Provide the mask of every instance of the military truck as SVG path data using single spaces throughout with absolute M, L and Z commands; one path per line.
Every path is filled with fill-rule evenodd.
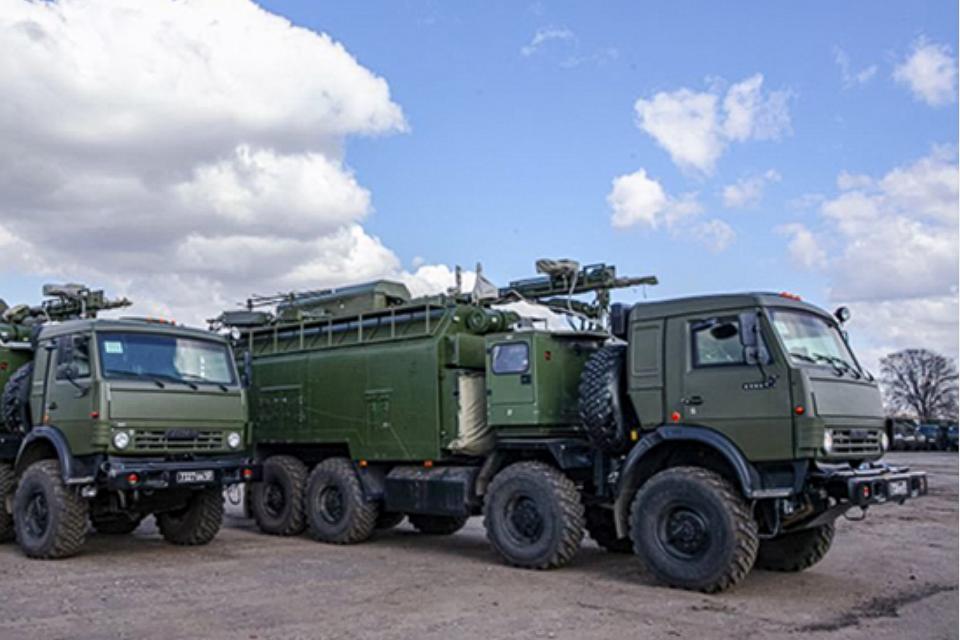
M 4 379 L 0 436 L 0 541 L 16 538 L 27 557 L 49 559 L 71 556 L 81 548 L 90 525 L 101 534 L 132 533 L 146 515 L 154 514 L 162 537 L 175 545 L 200 545 L 212 540 L 220 528 L 223 512 L 222 486 L 255 479 L 258 469 L 244 452 L 248 444 L 245 398 L 228 341 L 214 333 L 151 320 L 96 318 L 99 311 L 127 306 L 128 300 L 112 300 L 82 285 L 44 286 L 46 300 L 39 306 L 20 305 L 4 310 L 0 333 L 0 374 Z
M 735 586 L 753 567 L 796 572 L 821 561 L 832 543 L 835 519 L 849 511 L 923 495 L 927 491 L 926 474 L 876 463 L 889 445 L 877 384 L 850 351 L 842 326 L 849 312 L 828 313 L 793 296 L 776 293 L 728 294 L 610 306 L 610 292 L 616 288 L 656 284 L 656 278 L 619 278 L 613 266 L 542 260 L 537 266 L 543 275 L 496 288 L 481 277 L 473 291 L 412 299 L 403 284 L 388 281 L 247 300 L 247 307 L 224 313 L 215 324 L 231 328 L 249 393 L 255 455 L 264 464 L 263 481 L 253 485 L 249 505 L 259 528 L 268 534 L 293 535 L 306 529 L 314 539 L 333 544 L 358 543 L 406 518 L 420 533 L 453 534 L 473 515 L 482 515 L 490 544 L 508 564 L 545 570 L 571 562 L 586 532 L 608 551 L 633 553 L 656 578 L 671 586 L 713 592 Z M 571 320 L 565 331 L 502 306 L 522 301 L 543 305 Z

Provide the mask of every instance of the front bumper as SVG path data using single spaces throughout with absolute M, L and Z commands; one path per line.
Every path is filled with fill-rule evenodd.
M 230 485 L 262 479 L 262 466 L 247 458 L 238 457 L 183 460 L 146 459 L 110 456 L 100 467 L 108 489 L 115 490 L 150 489 L 199 488 Z
M 927 474 L 921 471 L 912 471 L 907 467 L 893 467 L 880 463 L 871 463 L 854 469 L 847 466 L 832 466 L 818 465 L 811 478 L 812 483 L 823 488 L 829 496 L 841 504 L 862 507 L 889 502 L 902 503 L 908 499 L 926 495 L 928 491 Z

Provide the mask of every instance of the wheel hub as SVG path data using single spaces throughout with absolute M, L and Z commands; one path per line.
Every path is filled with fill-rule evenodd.
M 32 495 L 27 505 L 26 512 L 26 528 L 28 533 L 33 537 L 39 537 L 43 536 L 47 529 L 49 522 L 49 508 L 45 497 L 42 492 L 37 492 Z
M 660 538 L 666 549 L 674 555 L 682 558 L 689 559 L 702 555 L 709 545 L 710 535 L 708 524 L 700 513 L 681 506 L 670 511 L 661 519 L 661 524 L 659 528 Z
M 271 516 L 276 517 L 280 515 L 285 505 L 285 497 L 283 489 L 278 483 L 273 482 L 267 485 L 265 492 L 265 505 L 266 509 Z
M 335 486 L 331 486 L 323 489 L 318 496 L 319 506 L 319 511 L 323 519 L 330 524 L 336 524 L 340 522 L 344 516 L 345 510 L 343 495 L 339 488 Z
M 508 521 L 518 538 L 529 544 L 539 539 L 543 532 L 544 526 L 544 519 L 534 500 L 524 496 L 517 499 L 508 507 Z

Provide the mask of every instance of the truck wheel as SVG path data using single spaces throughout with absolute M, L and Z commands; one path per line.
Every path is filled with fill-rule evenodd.
M 404 513 L 389 512 L 381 510 L 377 517 L 375 528 L 377 530 L 389 530 L 399 525 L 403 521 L 406 516 Z
M 629 442 L 621 401 L 622 375 L 625 347 L 621 346 L 606 346 L 593 353 L 586 363 L 582 372 L 578 389 L 579 397 L 578 407 L 580 419 L 592 443 L 601 450 L 612 453 L 620 453 L 628 446 Z
M 586 522 L 586 529 L 592 539 L 602 548 L 609 552 L 629 554 L 633 554 L 633 544 L 629 537 L 619 538 L 617 537 L 613 514 L 611 510 L 596 506 L 591 506 L 586 508 L 585 518 Z
M 107 535 L 123 535 L 132 533 L 139 527 L 144 517 L 140 515 L 126 514 L 121 513 L 98 516 L 91 516 L 91 522 L 94 529 L 98 534 Z
M 16 480 L 13 466 L 9 464 L 0 464 L 0 543 L 8 542 L 13 540 L 15 536 L 13 518 L 11 513 L 7 511 L 8 498 L 12 498 L 16 485 Z
M 760 542 L 756 563 L 756 567 L 767 570 L 785 572 L 798 572 L 810 568 L 821 560 L 830 549 L 835 531 L 834 523 L 798 531 Z
M 484 508 L 484 522 L 489 542 L 508 564 L 524 568 L 543 569 L 559 567 L 568 563 L 579 549 L 584 533 L 584 510 L 577 487 L 571 480 L 545 463 L 528 461 L 510 465 L 496 475 L 487 490 Z
M 30 394 L 32 382 L 33 363 L 31 362 L 19 367 L 8 380 L 4 387 L 0 401 L 0 417 L 4 426 L 9 432 L 18 433 L 26 433 L 32 425 L 32 421 L 30 413 Z
M 224 513 L 223 493 L 221 487 L 213 487 L 192 492 L 185 507 L 178 510 L 159 513 L 155 515 L 159 532 L 167 542 L 177 545 L 192 546 L 205 545 L 214 539 L 221 526 Z
M 14 498 L 13 510 L 16 535 L 21 548 L 28 557 L 42 559 L 64 558 L 76 554 L 84 542 L 87 526 L 88 504 L 63 484 L 59 461 L 47 459 L 36 462 L 29 466 L 20 479 Z
M 447 516 L 416 514 L 411 514 L 408 516 L 411 524 L 415 529 L 421 533 L 431 535 L 452 535 L 464 527 L 469 517 L 463 516 Z
M 302 532 L 305 526 L 304 509 L 304 493 L 307 475 L 307 470 L 303 463 L 291 456 L 279 455 L 269 457 L 263 464 L 263 481 L 252 484 L 250 507 L 254 518 L 261 531 L 268 534 L 285 536 L 296 535 Z
M 305 504 L 308 532 L 315 540 L 337 544 L 352 544 L 361 542 L 369 538 L 376 525 L 380 505 L 366 500 L 360 480 L 351 462 L 343 458 L 330 458 L 321 463 L 311 472 L 307 486 Z
M 631 536 L 635 550 L 644 566 L 660 581 L 671 586 L 711 593 L 725 590 L 739 583 L 751 569 L 756 558 L 758 546 L 758 530 L 748 505 L 731 483 L 716 473 L 699 467 L 676 467 L 657 473 L 639 489 L 631 505 L 630 520 Z

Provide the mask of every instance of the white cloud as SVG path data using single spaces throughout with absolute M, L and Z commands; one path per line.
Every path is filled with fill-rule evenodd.
M 675 238 L 691 238 L 715 253 L 721 251 L 730 245 L 735 237 L 735 232 L 726 222 L 716 219 L 701 222 L 697 219 L 704 210 L 695 193 L 685 193 L 675 197 L 668 195 L 657 180 L 648 176 L 643 168 L 633 173 L 617 177 L 613 180 L 611 192 L 607 195 L 607 201 L 612 211 L 611 223 L 614 228 L 623 229 L 636 226 L 652 230 L 664 228 Z
M 955 102 L 957 98 L 957 59 L 948 45 L 929 42 L 926 38 L 922 37 L 914 42 L 910 55 L 895 67 L 893 77 L 896 82 L 906 85 L 913 94 L 915 99 L 920 100 L 932 106 L 939 106 Z
M 876 75 L 877 69 L 877 65 L 871 65 L 858 70 L 854 70 L 849 56 L 846 51 L 839 47 L 834 47 L 834 56 L 835 62 L 840 69 L 844 88 L 851 88 L 863 85 L 870 81 Z
M 779 226 L 776 232 L 791 237 L 788 246 L 788 251 L 792 260 L 797 264 L 806 269 L 819 269 L 823 267 L 827 260 L 826 252 L 818 238 L 804 225 L 796 223 Z
M 955 149 L 935 148 L 931 154 L 907 165 L 894 168 L 880 178 L 842 173 L 837 182 L 841 192 L 822 202 L 819 229 L 797 224 L 783 226 L 780 231 L 791 238 L 788 248 L 795 261 L 806 268 L 819 269 L 828 277 L 830 302 L 849 304 L 862 319 L 872 349 L 889 350 L 911 346 L 931 348 L 955 357 L 957 353 L 958 315 L 957 303 L 960 220 L 957 158 Z
M 245 0 L 166 2 L 60 0 L 42 3 L 8 2 L 0 16 L 0 50 L 17 54 L 0 57 L 0 82 L 4 97 L 0 112 L 0 241 L 18 248 L 17 268 L 53 277 L 85 280 L 139 300 L 138 309 L 172 313 L 180 320 L 196 321 L 253 292 L 270 293 L 291 288 L 335 286 L 386 275 L 405 277 L 397 255 L 360 226 L 372 210 L 371 195 L 358 181 L 344 160 L 344 144 L 348 136 L 374 136 L 407 130 L 401 108 L 391 100 L 387 82 L 359 64 L 345 48 L 326 35 L 299 28 Z
M 573 31 L 565 27 L 548 26 L 537 29 L 529 43 L 521 48 L 521 54 L 525 57 L 530 57 L 538 52 L 550 42 L 565 42 L 576 43 L 576 36 Z
M 738 208 L 753 207 L 759 204 L 762 199 L 765 188 L 767 184 L 780 181 L 782 176 L 776 171 L 771 169 L 761 174 L 755 175 L 740 179 L 735 183 L 724 187 L 721 194 L 724 207 L 729 208 Z
M 721 100 L 721 82 L 714 82 L 708 91 L 698 92 L 685 88 L 670 92 L 659 92 L 649 99 L 638 99 L 634 105 L 638 127 L 656 140 L 670 155 L 675 164 L 684 169 L 709 175 L 729 143 L 753 140 L 774 140 L 791 131 L 788 104 L 791 94 L 785 90 L 763 92 L 763 76 L 759 73 L 731 86 Z

